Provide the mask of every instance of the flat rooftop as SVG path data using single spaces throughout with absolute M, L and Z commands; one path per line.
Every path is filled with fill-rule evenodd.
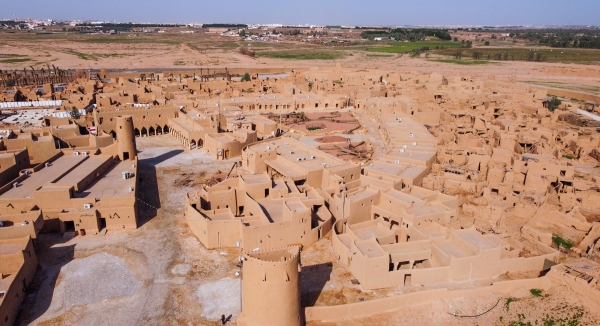
M 258 174 L 254 175 L 244 175 L 240 176 L 241 179 L 248 184 L 256 184 L 271 183 L 271 180 L 267 175 L 263 174 Z
M 367 198 L 376 194 L 377 192 L 378 191 L 369 188 L 365 188 L 363 189 L 358 191 L 347 195 L 347 199 L 349 200 L 356 201 Z
M 104 175 L 97 179 L 88 187 L 81 192 L 75 194 L 75 198 L 87 198 L 85 197 L 96 198 L 125 197 L 135 197 L 135 191 L 130 191 L 130 187 L 136 187 L 136 178 L 123 179 L 122 172 L 132 172 L 136 170 L 131 166 L 136 161 L 123 161 L 111 166 Z
M 450 256 L 457 258 L 461 258 L 465 257 L 472 256 L 472 254 L 462 248 L 456 243 L 450 240 L 449 240 L 438 243 L 434 243 L 433 246 L 435 246 L 439 249 L 444 253 Z
M 374 224 L 376 225 L 371 225 L 354 229 L 351 227 L 353 232 L 359 239 L 363 240 L 367 240 L 372 237 L 377 238 L 385 236 L 390 234 L 390 231 L 381 225 L 379 224 Z
M 0 198 L 20 198 L 33 197 L 33 192 L 43 186 L 53 182 L 78 165 L 91 156 L 73 155 L 63 155 L 53 162 L 52 161 L 51 165 L 31 174 L 27 178 L 22 181 L 18 187 L 12 188 L 0 195 Z
M 387 153 L 388 157 L 402 159 L 415 160 L 422 161 L 424 162 L 429 160 L 435 156 L 437 152 L 422 152 L 406 151 L 402 152 L 396 149 Z
M 483 249 L 491 249 L 497 246 L 487 240 L 478 232 L 471 230 L 456 230 L 455 233 L 460 237 L 465 240 L 470 244 L 478 248 Z
M 288 207 L 291 211 L 299 213 L 308 211 L 308 210 L 304 204 L 298 199 L 289 199 L 285 200 L 285 202 Z
M 216 141 L 222 143 L 224 143 L 236 141 L 236 138 L 231 135 L 225 133 L 221 133 L 219 134 L 210 134 L 209 136 L 215 140 Z
M 79 165 L 76 168 L 60 179 L 52 183 L 70 185 L 76 184 L 89 175 L 95 170 L 108 161 L 112 159 L 111 156 L 106 155 L 90 156 L 90 157 Z
M 405 242 L 403 243 L 399 243 L 387 245 L 383 245 L 382 247 L 387 253 L 392 254 L 402 254 L 420 252 L 426 251 L 430 251 L 430 248 L 429 248 L 422 244 L 416 245 L 412 244 L 409 242 Z
M 378 257 L 386 255 L 386 253 L 377 242 L 373 239 L 373 240 L 362 241 L 360 242 L 356 242 L 357 247 L 363 255 L 373 258 L 374 257 Z
M 218 213 L 213 215 L 209 215 L 210 219 L 213 220 L 231 220 L 235 219 L 234 215 L 230 212 L 226 212 L 222 213 Z
M 433 238 L 441 237 L 445 236 L 445 233 L 444 233 L 440 230 L 439 229 L 432 226 L 427 226 L 425 227 L 419 228 L 418 230 L 424 234 L 429 236 Z
M 440 207 L 431 205 L 429 206 L 422 206 L 418 208 L 417 208 L 410 213 L 414 214 L 416 216 L 422 216 L 446 211 L 447 210 Z
M 282 199 L 264 199 L 258 201 L 264 212 L 269 222 L 274 223 L 278 222 L 283 221 L 283 207 L 284 203 Z
M 401 177 L 409 179 L 414 179 L 418 177 L 424 173 L 426 169 L 425 167 L 421 166 L 411 166 L 407 168 L 400 174 Z
M 188 131 L 194 131 L 194 125 L 187 120 L 188 119 L 178 118 L 174 118 L 170 119 L 171 122 L 180 126 Z
M 367 169 L 387 174 L 396 175 L 400 175 L 408 166 L 407 164 L 403 164 L 399 162 L 398 164 L 381 159 L 377 159 L 370 164 Z
M 0 255 L 4 255 L 13 254 L 21 251 L 25 249 L 27 245 L 29 238 L 28 236 L 26 237 L 14 239 L 4 239 L 0 240 Z M 0 261 L 1 265 L 2 261 Z
M 304 179 L 308 177 L 305 171 L 299 167 L 294 165 L 289 162 L 280 161 L 278 158 L 274 160 L 269 160 L 265 161 L 265 164 L 278 172 L 284 176 L 289 178 L 293 180 L 297 180 Z
M 386 190 L 385 194 L 390 196 L 403 202 L 407 204 L 413 204 L 413 207 L 418 207 L 424 204 L 425 203 L 423 200 L 419 199 L 400 191 L 393 189 L 391 189 L 387 191 Z

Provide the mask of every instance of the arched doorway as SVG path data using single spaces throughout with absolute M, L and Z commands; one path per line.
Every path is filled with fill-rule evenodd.
M 146 128 L 144 126 L 141 131 L 141 133 L 142 137 L 146 137 L 148 136 L 148 132 Z
M 159 126 L 158 125 L 156 131 L 157 135 L 162 135 L 163 133 L 163 131 L 161 127 Z
M 110 131 L 110 135 L 111 135 L 113 139 L 117 139 L 117 136 L 115 131 L 113 130 Z
M 134 136 L 136 137 L 140 137 L 140 133 L 139 129 L 135 128 L 134 131 Z
M 200 139 L 198 141 L 198 148 L 202 148 L 203 146 L 203 141 L 204 140 Z
M 191 140 L 190 145 L 190 149 L 192 149 L 196 148 L 196 144 L 195 140 Z
M 155 133 L 155 129 L 152 127 L 150 127 L 149 130 L 149 136 L 153 136 L 157 133 Z
M 163 129 L 163 131 L 165 134 L 169 133 L 169 128 L 166 124 Z

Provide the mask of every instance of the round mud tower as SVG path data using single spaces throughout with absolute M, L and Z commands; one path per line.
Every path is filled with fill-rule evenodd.
M 122 161 L 129 160 L 133 160 L 136 156 L 136 149 L 132 116 L 118 116 L 116 119 L 116 132 L 118 156 Z
M 244 253 L 242 289 L 242 312 L 238 318 L 238 325 L 242 326 L 267 325 L 301 325 L 303 320 L 301 316 L 300 293 L 300 248 L 296 246 L 286 248 Z

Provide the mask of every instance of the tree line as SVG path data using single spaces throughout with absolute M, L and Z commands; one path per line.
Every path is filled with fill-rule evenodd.
M 583 29 L 573 30 L 549 29 L 544 29 L 542 30 L 530 30 L 515 32 L 511 32 L 511 37 L 515 38 L 524 39 L 557 48 L 569 48 L 567 47 L 581 48 L 600 49 L 600 30 L 594 30 Z
M 470 54 L 474 60 L 478 60 L 485 59 L 489 60 L 506 61 L 528 61 L 541 62 L 546 61 L 547 57 L 543 54 L 535 51 L 530 51 L 526 54 L 520 53 L 499 52 L 489 52 L 485 53 L 481 51 L 472 51 Z M 463 55 L 463 51 L 457 51 L 453 53 L 454 59 L 462 59 Z
M 99 24 L 81 23 L 76 25 L 76 27 L 87 28 L 97 28 L 101 27 L 102 30 L 107 31 L 111 30 L 120 31 L 130 31 L 136 28 L 154 28 L 175 27 L 179 27 L 183 25 L 175 24 L 156 24 L 150 23 L 146 24 L 142 23 L 107 23 Z
M 398 41 L 420 41 L 424 40 L 428 36 L 438 37 L 440 39 L 449 41 L 453 39 L 452 38 L 448 30 L 432 29 L 408 29 L 396 28 L 398 29 L 386 30 L 365 31 L 361 33 L 361 38 L 372 40 L 379 37 L 385 37 L 392 38 Z
M 245 24 L 232 24 L 216 23 L 212 23 L 210 24 L 203 24 L 202 28 L 224 28 L 241 29 L 245 29 L 249 26 Z

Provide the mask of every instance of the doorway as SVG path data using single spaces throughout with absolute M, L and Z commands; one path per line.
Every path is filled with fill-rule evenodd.
M 65 228 L 65 232 L 75 232 L 75 226 L 74 221 L 66 221 L 64 222 Z
M 409 274 L 405 274 L 404 279 L 404 286 L 406 287 L 410 287 L 411 285 L 411 276 L 413 275 Z
M 99 218 L 99 230 L 102 230 L 106 228 L 106 218 Z
M 123 152 L 123 158 L 124 162 L 125 160 L 129 160 L 129 152 Z

